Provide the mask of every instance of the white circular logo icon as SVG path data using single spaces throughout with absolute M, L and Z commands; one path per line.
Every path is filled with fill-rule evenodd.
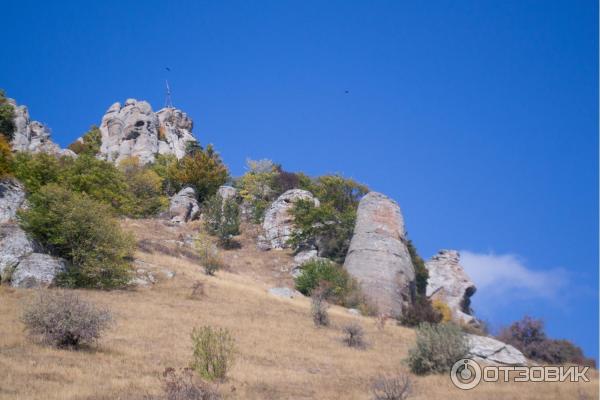
M 464 390 L 468 390 L 474 388 L 480 383 L 482 376 L 482 370 L 478 363 L 470 359 L 462 359 L 454 363 L 450 372 L 451 382 L 457 387 Z

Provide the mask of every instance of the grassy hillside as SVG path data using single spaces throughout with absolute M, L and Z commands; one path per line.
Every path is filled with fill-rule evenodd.
M 218 272 L 216 277 L 207 277 L 193 260 L 158 252 L 150 253 L 140 251 L 135 255 L 153 269 L 167 268 L 176 272 L 175 278 L 162 280 L 150 288 L 122 291 L 79 291 L 83 297 L 110 308 L 116 319 L 115 325 L 97 345 L 90 349 L 78 351 L 60 350 L 37 344 L 25 335 L 19 316 L 22 305 L 34 292 L 30 290 L 0 287 L 0 399 L 88 400 L 143 399 L 145 394 L 160 394 L 161 388 L 160 376 L 165 367 L 187 367 L 191 354 L 190 333 L 195 326 L 209 325 L 227 327 L 236 339 L 238 355 L 229 379 L 218 388 L 226 399 L 370 399 L 369 388 L 371 380 L 379 373 L 404 370 L 403 360 L 414 340 L 414 331 L 388 323 L 382 331 L 376 328 L 375 319 L 351 315 L 346 309 L 335 307 L 330 308 L 332 327 L 316 329 L 310 317 L 310 301 L 304 298 L 281 299 L 267 293 L 267 287 L 292 283 L 284 266 L 292 259 L 288 252 L 258 252 L 251 244 L 251 233 L 242 238 L 242 249 L 228 251 L 225 256 L 232 269 Z M 429 376 L 415 379 L 415 399 L 598 399 L 598 377 L 595 371 L 593 382 L 576 384 L 522 383 L 500 384 L 483 384 L 471 391 L 462 391 L 453 387 L 448 376 Z M 127 221 L 123 224 L 141 239 L 162 241 L 166 247 L 175 249 L 178 240 L 193 232 L 194 225 L 181 228 L 170 227 L 155 221 Z M 341 326 L 354 320 L 364 328 L 368 345 L 364 351 L 348 348 L 342 342 Z M 195 300 L 189 296 L 196 281 L 204 282 L 205 294 Z

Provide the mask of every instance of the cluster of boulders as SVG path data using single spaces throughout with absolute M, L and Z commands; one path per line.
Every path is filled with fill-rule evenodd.
M 21 184 L 11 179 L 5 179 L 0 182 L 0 281 L 9 282 L 14 287 L 32 287 L 52 284 L 57 274 L 65 270 L 67 265 L 64 260 L 44 253 L 42 248 L 26 234 L 16 221 L 17 211 L 25 206 L 25 193 Z
M 50 129 L 40 122 L 31 120 L 29 114 L 27 107 L 23 105 L 18 105 L 14 99 L 7 99 L 9 103 L 13 106 L 15 118 L 14 119 L 15 129 L 11 143 L 13 151 L 37 153 L 42 152 L 59 155 L 76 156 L 71 150 L 63 149 L 51 140 L 51 136 Z
M 407 240 L 403 217 L 399 206 L 395 201 L 380 193 L 370 192 L 361 199 L 358 206 L 356 223 L 348 252 L 343 267 L 358 282 L 365 297 L 382 315 L 401 316 L 404 307 L 410 304 L 415 295 L 415 269 L 407 245 Z M 460 264 L 460 254 L 454 250 L 441 250 L 426 262 L 429 276 L 426 294 L 431 300 L 438 300 L 448 305 L 456 321 L 477 327 L 479 323 L 473 315 L 470 306 L 470 298 L 477 289 Z M 286 192 L 273 202 L 267 211 L 262 225 L 263 233 L 259 238 L 258 247 L 265 250 L 290 248 L 288 241 L 294 229 L 293 220 L 290 210 L 298 199 L 309 200 L 319 207 L 319 200 L 305 190 L 294 189 Z M 478 361 L 492 364 L 509 365 L 522 365 L 527 361 L 521 352 L 511 346 L 490 337 L 468 334 L 467 338 L 470 350 L 469 356 Z M 301 266 L 307 261 L 320 258 L 315 247 L 300 250 L 295 256 L 291 271 L 294 278 L 302 273 Z M 271 294 L 281 297 L 292 298 L 299 295 L 293 289 L 277 287 L 270 290 Z
M 155 113 L 148 102 L 129 99 L 122 105 L 118 102 L 110 106 L 102 119 L 100 127 L 102 142 L 100 150 L 100 156 L 108 161 L 118 162 L 127 157 L 137 157 L 143 164 L 153 162 L 157 154 L 172 154 L 181 159 L 186 153 L 186 150 L 190 143 L 195 143 L 196 139 L 191 132 L 193 127 L 193 122 L 183 111 L 173 108 L 164 108 Z

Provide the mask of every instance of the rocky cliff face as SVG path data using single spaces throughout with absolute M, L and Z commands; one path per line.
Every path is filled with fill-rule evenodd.
M 262 227 L 264 231 L 258 239 L 258 247 L 263 250 L 277 249 L 281 249 L 290 247 L 287 243 L 290 238 L 293 231 L 293 217 L 290 212 L 296 202 L 300 200 L 305 200 L 312 201 L 317 208 L 321 203 L 310 192 L 300 189 L 291 189 L 279 196 L 266 211 Z
M 440 250 L 437 255 L 433 256 L 426 264 L 429 274 L 427 293 L 428 297 L 442 301 L 448 305 L 452 311 L 454 318 L 464 322 L 476 324 L 476 319 L 471 315 L 472 311 L 470 307 L 470 297 L 476 292 L 476 287 L 465 272 L 463 268 L 459 263 L 460 259 L 460 254 L 454 250 Z
M 12 287 L 31 287 L 51 284 L 58 273 L 65 270 L 67 264 L 64 260 L 41 253 L 41 247 L 30 238 L 20 227 L 16 221 L 17 211 L 25 206 L 25 194 L 22 184 L 10 179 L 0 180 L 0 282 L 10 280 Z
M 139 158 L 140 162 L 145 163 L 153 162 L 157 154 L 172 154 L 179 158 L 184 156 L 188 143 L 197 142 L 192 133 L 193 123 L 186 113 L 174 108 L 165 108 L 155 113 L 148 102 L 129 99 L 122 105 L 118 102 L 113 104 L 107 111 L 102 119 L 100 129 L 102 136 L 102 143 L 100 151 L 101 158 L 111 161 L 118 162 L 125 158 L 134 156 Z
M 11 145 L 14 151 L 29 152 L 35 153 L 42 152 L 59 155 L 65 155 L 74 156 L 73 152 L 67 149 L 62 149 L 50 139 L 50 131 L 46 126 L 39 122 L 30 120 L 29 112 L 26 106 L 22 105 L 17 105 L 16 101 L 12 99 L 7 100 L 13 105 L 15 116 L 14 121 L 16 127 Z
M 411 302 L 411 293 L 414 289 L 415 274 L 413 265 L 407 248 L 405 244 L 406 238 L 404 223 L 400 208 L 396 202 L 380 193 L 371 192 L 362 198 L 359 204 L 354 232 L 344 264 L 345 269 L 358 281 L 364 293 L 373 305 L 377 306 L 379 312 L 394 316 L 401 315 L 403 305 Z

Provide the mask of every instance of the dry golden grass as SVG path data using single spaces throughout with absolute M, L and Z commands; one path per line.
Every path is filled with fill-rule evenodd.
M 160 373 L 167 367 L 183 367 L 189 364 L 191 352 L 190 332 L 194 326 L 209 325 L 227 327 L 236 339 L 238 355 L 228 381 L 221 384 L 219 389 L 226 399 L 370 399 L 369 388 L 371 379 L 379 373 L 404 369 L 402 362 L 414 339 L 413 331 L 390 323 L 382 330 L 376 329 L 375 319 L 350 315 L 344 308 L 334 307 L 329 310 L 333 325 L 328 328 L 315 328 L 311 320 L 309 299 L 281 299 L 268 294 L 265 285 L 256 285 L 256 270 L 247 276 L 243 271 L 220 272 L 214 277 L 206 277 L 199 266 L 190 261 L 156 253 L 148 254 L 139 252 L 138 256 L 147 262 L 177 271 L 176 278 L 160 282 L 152 288 L 126 291 L 81 291 L 82 296 L 110 308 L 116 318 L 116 324 L 95 347 L 89 350 L 75 351 L 54 349 L 36 343 L 25 335 L 19 317 L 22 305 L 33 293 L 29 290 L 16 290 L 0 286 L 0 399 L 46 400 L 89 399 L 142 399 L 145 394 L 161 393 Z M 578 399 L 580 390 L 591 399 L 598 398 L 598 378 L 595 372 L 593 382 L 576 384 L 521 383 L 501 384 L 482 384 L 472 391 L 462 391 L 453 387 L 447 376 L 430 376 L 416 379 L 415 399 Z M 368 347 L 364 350 L 349 349 L 342 342 L 341 326 L 351 321 L 358 322 L 364 329 Z M 198 299 L 189 298 L 195 281 L 205 282 L 205 295 Z M 259 256 L 269 258 L 269 252 Z M 243 259 L 236 269 L 244 264 Z

